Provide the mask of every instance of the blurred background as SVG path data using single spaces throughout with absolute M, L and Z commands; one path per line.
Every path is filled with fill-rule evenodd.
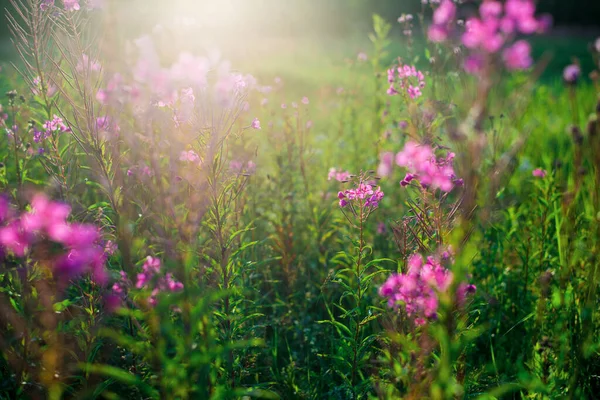
M 275 72 L 280 69 L 289 69 L 290 63 L 319 68 L 330 61 L 356 57 L 357 52 L 369 53 L 370 45 L 367 35 L 372 29 L 372 15 L 377 12 L 392 24 L 390 59 L 403 54 L 407 38 L 402 35 L 402 28 L 396 19 L 403 13 L 417 14 L 422 8 L 421 0 L 114 0 L 121 18 L 127 19 L 129 32 L 119 32 L 127 39 L 159 30 L 178 31 L 173 39 L 193 51 L 218 49 L 223 58 L 231 60 L 235 66 L 257 74 Z M 554 19 L 554 30 L 545 36 L 532 38 L 536 59 L 547 53 L 551 61 L 542 78 L 555 77 L 574 56 L 582 60 L 584 72 L 588 61 L 587 47 L 600 33 L 600 0 L 539 0 L 538 13 L 550 13 Z M 0 61 L 10 61 L 15 56 L 10 43 L 8 28 L 3 18 L 0 28 Z M 416 22 L 413 32 L 413 39 L 417 47 L 423 38 L 421 27 Z M 465 16 L 480 2 L 465 0 L 461 11 Z M 2 10 L 10 10 L 10 0 L 0 0 Z

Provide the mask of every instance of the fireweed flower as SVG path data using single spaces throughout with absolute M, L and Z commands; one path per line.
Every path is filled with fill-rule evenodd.
M 65 252 L 54 256 L 47 264 L 57 278 L 64 282 L 89 272 L 95 281 L 102 283 L 106 282 L 107 276 L 104 266 L 105 262 L 104 252 L 100 244 L 100 233 L 96 226 L 88 224 L 71 223 L 67 222 L 71 210 L 68 205 L 50 200 L 43 194 L 36 194 L 31 201 L 31 211 L 23 212 L 20 216 L 10 215 L 10 209 L 3 213 L 4 217 L 2 221 L 3 225 L 0 229 L 0 248 L 10 251 L 17 257 L 23 257 L 31 251 L 35 254 L 35 250 L 40 247 L 40 243 L 50 241 L 61 245 Z
M 415 325 L 422 325 L 437 318 L 439 302 L 438 294 L 447 291 L 454 278 L 452 272 L 445 268 L 432 256 L 424 260 L 420 254 L 414 254 L 408 260 L 408 271 L 404 274 L 393 273 L 379 289 L 380 296 L 387 298 L 389 307 L 395 309 L 403 307 L 408 315 L 414 318 Z M 475 292 L 476 286 L 463 283 L 457 289 L 457 302 L 462 305 L 467 294 Z
M 339 182 L 344 182 L 350 179 L 351 174 L 347 171 L 338 171 L 334 168 L 330 168 L 328 175 L 328 179 L 330 182 L 333 178 L 334 179 Z
M 576 84 L 579 79 L 581 74 L 581 70 L 579 66 L 575 64 L 572 64 L 564 68 L 563 75 L 563 79 L 565 83 L 573 85 Z
M 449 36 L 452 29 L 452 21 L 454 20 L 456 13 L 456 5 L 450 0 L 443 0 L 438 8 L 436 8 L 433 15 L 433 24 L 428 29 L 428 38 L 433 42 L 444 42 Z
M 253 129 L 257 129 L 259 130 L 261 129 L 260 120 L 259 122 L 258 118 L 254 118 L 254 120 L 252 122 L 251 126 Z
M 81 73 L 82 73 L 87 70 L 95 72 L 99 72 L 101 70 L 101 66 L 99 62 L 96 60 L 90 59 L 90 58 L 87 54 L 83 53 L 81 58 L 78 62 L 76 66 L 76 70 Z
M 184 287 L 182 283 L 175 280 L 171 273 L 166 273 L 165 276 L 158 277 L 158 279 L 154 279 L 161 271 L 161 263 L 160 259 L 148 256 L 145 261 L 142 267 L 142 273 L 137 273 L 137 280 L 135 286 L 137 289 L 146 288 L 150 288 L 150 282 L 155 281 L 155 284 L 152 288 L 151 295 L 149 298 L 149 303 L 154 306 L 156 305 L 156 297 L 161 291 L 176 292 L 181 291 Z M 118 294 L 120 294 L 119 290 L 122 290 L 121 284 L 116 287 L 116 291 L 113 285 L 113 291 Z
M 535 3 L 531 0 L 507 0 L 504 4 L 496 0 L 484 0 L 479 7 L 479 15 L 468 19 L 464 24 L 465 30 L 461 37 L 462 44 L 471 51 L 464 65 L 466 72 L 474 74 L 480 73 L 485 64 L 483 60 L 496 53 L 502 51 L 503 60 L 508 70 L 520 70 L 529 68 L 532 63 L 530 46 L 523 39 L 511 44 L 517 34 L 531 34 L 545 32 L 551 24 L 551 17 L 544 15 L 536 20 L 535 13 Z M 433 24 L 429 28 L 428 35 L 430 40 L 434 42 L 442 42 L 448 39 L 453 28 L 453 21 L 456 15 L 456 9 L 453 2 L 449 0 L 443 0 L 438 8 L 434 12 Z
M 42 92 L 42 86 L 41 79 L 39 76 L 37 77 L 32 80 L 33 86 L 31 89 L 32 93 L 37 96 L 41 94 Z M 57 90 L 56 86 L 49 84 L 48 85 L 46 93 L 46 95 L 49 97 L 55 96 L 53 95 L 56 94 Z
M 545 178 L 547 174 L 548 173 L 544 170 L 540 168 L 537 168 L 532 171 L 532 175 L 537 178 Z
M 372 209 L 377 208 L 384 195 L 383 191 L 381 191 L 380 187 L 375 188 L 375 187 L 369 184 L 361 182 L 357 188 L 345 190 L 338 192 L 339 206 L 343 208 L 350 204 Z
M 42 11 L 46 11 L 47 10 L 54 5 L 55 1 L 53 0 L 42 0 L 41 5 L 40 3 L 40 8 Z
M 399 93 L 398 89 L 407 93 L 411 99 L 416 99 L 422 95 L 421 89 L 425 87 L 425 79 L 424 74 L 413 66 L 405 65 L 401 65 L 387 70 L 388 83 L 391 83 L 387 91 L 387 95 L 395 95 Z
M 189 151 L 182 151 L 180 154 L 179 160 L 181 161 L 193 163 L 198 163 L 202 162 L 200 157 L 196 152 L 192 150 L 187 150 Z
M 412 180 L 417 179 L 420 183 L 422 187 L 442 190 L 448 192 L 452 190 L 456 179 L 452 164 L 454 153 L 448 153 L 446 157 L 436 158 L 434 151 L 429 145 L 421 145 L 409 140 L 405 145 L 404 149 L 395 155 L 395 161 L 398 166 L 404 167 L 409 171 L 401 182 L 401 186 L 407 186 Z M 387 155 L 385 160 L 382 155 L 382 161 L 379 166 L 383 170 L 389 169 L 389 155 Z
M 309 104 L 309 100 L 308 97 L 304 96 L 301 101 L 304 105 L 308 105 Z
M 391 152 L 385 152 L 381 154 L 380 155 L 380 162 L 379 166 L 377 170 L 377 174 L 382 177 L 388 176 L 391 172 L 393 167 L 394 158 L 394 154 Z
M 80 10 L 80 7 L 79 0 L 63 0 L 63 2 L 65 10 L 70 11 L 76 11 Z
M 510 47 L 504 50 L 503 55 L 503 59 L 507 68 L 510 70 L 522 70 L 527 69 L 532 66 L 533 61 L 530 54 L 531 52 L 531 47 L 528 42 L 523 40 L 519 40 Z

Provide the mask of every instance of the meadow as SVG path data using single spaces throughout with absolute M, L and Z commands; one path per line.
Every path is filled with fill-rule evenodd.
M 226 34 L 182 18 L 140 23 L 146 17 L 114 0 L 13 0 L 7 18 L 15 47 L 1 51 L 0 103 L 0 399 L 594 399 L 600 388 L 600 121 L 600 39 L 553 33 L 548 17 L 536 12 L 533 0 L 485 0 L 474 5 L 446 0 L 419 1 L 420 13 L 373 17 L 367 32 L 345 37 L 312 34 L 296 35 Z

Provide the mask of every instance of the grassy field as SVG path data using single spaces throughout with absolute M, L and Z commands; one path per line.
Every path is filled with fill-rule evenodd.
M 599 54 L 588 51 L 594 37 L 530 36 L 534 66 L 510 69 L 501 52 L 487 54 L 486 64 L 473 75 L 462 68 L 470 49 L 388 34 L 385 22 L 375 19 L 371 41 L 366 32 L 343 38 L 308 34 L 302 37 L 217 37 L 179 27 L 131 43 L 110 33 L 136 30 L 130 26 L 104 26 L 100 38 L 89 33 L 85 11 L 53 8 L 49 51 L 41 54 L 45 67 L 38 70 L 30 58 L 20 62 L 10 50 L 1 51 L 0 94 L 4 140 L 0 141 L 0 336 L 0 399 L 393 399 L 503 399 L 594 398 L 600 386 L 600 259 L 600 109 L 598 84 L 587 77 L 597 66 Z M 581 74 L 564 83 L 563 69 L 577 57 Z M 7 64 L 10 59 L 29 77 L 43 76 L 32 88 Z M 180 54 L 190 50 L 203 57 Z

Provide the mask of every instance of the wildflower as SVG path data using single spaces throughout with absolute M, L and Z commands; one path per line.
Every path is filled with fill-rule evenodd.
M 357 56 L 358 61 L 364 62 L 368 60 L 368 58 L 367 54 L 363 52 L 359 52 Z
M 42 0 L 40 7 L 41 10 L 44 11 L 48 10 L 50 7 L 54 6 L 54 0 Z
M 433 17 L 433 24 L 440 26 L 446 25 L 452 20 L 453 20 L 456 14 L 456 7 L 454 3 L 450 0 L 443 0 L 440 5 L 434 12 Z
M 379 222 L 377 226 L 377 234 L 380 235 L 384 235 L 387 231 L 387 230 L 386 226 L 384 222 Z
M 155 274 L 159 273 L 161 268 L 161 263 L 160 259 L 149 256 L 148 255 L 142 267 L 143 272 L 137 275 L 137 281 L 135 286 L 139 289 L 147 285 L 148 282 L 153 278 Z
M 547 174 L 547 173 L 544 169 L 538 168 L 537 168 L 532 171 L 532 175 L 537 178 L 545 178 Z
M 253 174 L 256 170 L 256 164 L 252 161 L 248 161 L 246 167 L 246 172 L 249 174 Z
M 309 104 L 309 100 L 308 97 L 304 96 L 301 101 L 304 105 L 308 105 Z
M 339 182 L 344 182 L 350 179 L 351 174 L 347 171 L 338 171 L 334 168 L 330 168 L 328 175 L 328 179 L 330 182 L 333 178 Z
M 428 29 L 428 39 L 432 42 L 437 43 L 439 43 L 443 42 L 447 40 L 449 36 L 449 32 L 447 28 L 443 26 L 435 25 L 430 25 Z
M 357 188 L 338 192 L 339 204 L 342 208 L 352 202 L 356 203 L 357 202 L 365 208 L 377 208 L 384 195 L 384 194 L 379 187 L 375 188 L 372 185 L 360 182 Z
M 484 65 L 484 58 L 477 54 L 472 54 L 465 58 L 463 66 L 464 70 L 468 73 L 473 74 L 477 74 L 483 69 Z
M 508 69 L 513 70 L 521 70 L 529 68 L 533 62 L 530 54 L 531 52 L 531 47 L 528 42 L 523 40 L 519 40 L 510 47 L 503 51 L 503 58 L 506 65 Z
M 78 62 L 76 66 L 76 70 L 81 73 L 89 69 L 90 71 L 97 72 L 101 70 L 101 66 L 99 62 L 96 60 L 92 60 L 87 54 L 83 53 L 81 58 Z
M 394 158 L 394 154 L 391 152 L 385 152 L 380 155 L 380 162 L 379 166 L 377 170 L 377 174 L 382 177 L 384 176 L 388 176 L 391 172 L 393 165 Z
M 109 255 L 112 255 L 117 251 L 118 247 L 116 243 L 111 240 L 109 240 L 105 243 L 104 248 L 104 252 Z
M 432 256 L 424 260 L 420 254 L 413 254 L 408 260 L 408 271 L 404 274 L 393 273 L 379 289 L 380 296 L 388 298 L 388 306 L 396 310 L 402 305 L 408 315 L 413 317 L 416 325 L 423 325 L 429 320 L 436 320 L 439 302 L 438 294 L 447 291 L 454 278 L 452 272 L 445 268 Z M 457 291 L 457 301 L 462 305 L 467 294 L 472 293 L 476 290 L 475 286 L 461 283 Z
M 63 0 L 63 2 L 65 10 L 70 11 L 76 11 L 80 10 L 79 0 Z
M 576 64 L 571 64 L 566 67 L 563 72 L 563 79 L 565 83 L 573 85 L 576 84 L 579 79 L 581 74 L 581 70 L 579 66 Z
M 196 152 L 192 150 L 187 150 L 189 151 L 182 151 L 180 154 L 180 161 L 190 162 L 193 163 L 198 163 L 202 162 L 200 157 Z
M 408 173 L 401 183 L 402 186 L 406 186 L 414 179 L 418 179 L 422 187 L 429 187 L 447 192 L 451 190 L 454 186 L 453 181 L 455 177 L 452 163 L 453 153 L 449 153 L 445 158 L 436 159 L 433 149 L 429 146 L 425 145 L 420 145 L 409 140 L 405 145 L 403 150 L 396 154 L 395 160 L 397 165 L 408 169 Z

